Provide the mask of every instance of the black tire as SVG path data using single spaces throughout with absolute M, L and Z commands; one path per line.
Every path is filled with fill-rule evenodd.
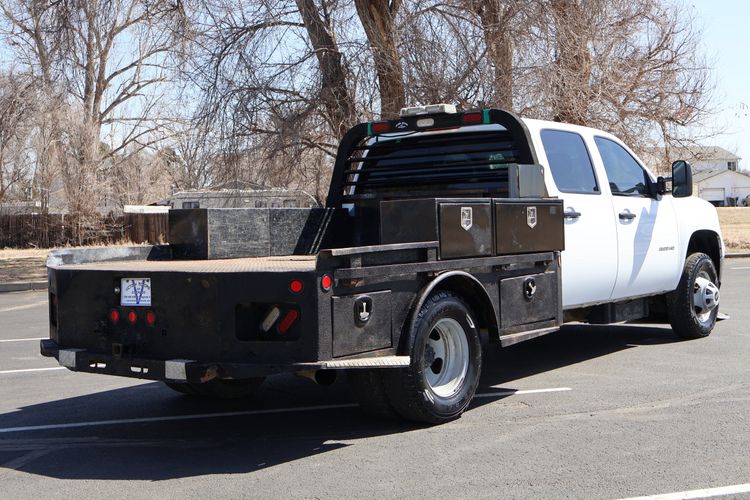
M 411 364 L 408 368 L 382 370 L 382 378 L 390 406 L 403 418 L 424 423 L 438 424 L 457 419 L 469 405 L 476 391 L 480 378 L 482 358 L 480 336 L 469 308 L 461 298 L 449 292 L 441 291 L 433 294 L 425 302 L 418 313 L 413 330 L 407 333 L 406 345 L 411 357 Z M 444 349 L 444 359 L 439 357 L 432 345 L 453 345 Z M 455 377 L 446 378 L 457 372 L 461 373 Z M 444 384 L 440 383 L 444 377 L 448 381 Z M 458 343 L 450 344 L 451 338 Z
M 686 259 L 681 277 L 676 289 L 667 296 L 667 302 L 669 318 L 672 327 L 675 334 L 684 339 L 696 339 L 706 337 L 710 334 L 715 325 L 719 309 L 719 299 L 718 288 L 713 297 L 716 304 L 711 310 L 699 309 L 694 303 L 694 296 L 701 287 L 696 281 L 701 277 L 708 280 L 717 287 L 718 275 L 712 260 L 709 256 L 703 253 L 693 253 Z
M 165 380 L 165 385 L 178 392 L 191 396 L 214 399 L 239 399 L 248 397 L 254 395 L 264 380 L 263 376 L 258 378 L 242 379 L 215 379 L 205 383 L 167 382 Z

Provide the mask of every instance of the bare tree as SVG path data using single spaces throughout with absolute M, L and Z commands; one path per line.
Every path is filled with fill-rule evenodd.
M 15 50 L 17 59 L 25 64 L 29 72 L 38 76 L 44 91 L 50 95 L 59 96 L 60 105 L 68 108 L 64 121 L 52 125 L 58 150 L 55 155 L 60 162 L 60 171 L 64 179 L 70 212 L 83 221 L 93 213 L 100 198 L 95 179 L 98 170 L 109 161 L 115 161 L 126 153 L 138 152 L 162 139 L 158 133 L 163 118 L 158 107 L 160 98 L 159 85 L 166 81 L 170 52 L 176 42 L 170 27 L 178 26 L 181 14 L 180 3 L 139 0 L 66 0 L 51 2 L 1 0 L 0 7 L 3 15 L 2 34 Z M 109 139 L 109 148 L 99 147 L 106 133 Z
M 32 158 L 29 137 L 32 129 L 36 103 L 34 88 L 29 78 L 11 74 L 2 74 L 0 78 L 0 204 L 15 190 L 20 192 L 19 185 L 26 189 L 30 188 L 28 177 Z
M 700 52 L 700 33 L 694 20 L 679 5 L 659 0 L 536 0 L 536 24 L 530 27 L 533 41 L 528 59 L 534 62 L 530 70 L 532 84 L 523 95 L 528 114 L 536 117 L 589 125 L 610 131 L 641 151 L 656 144 L 668 147 L 695 137 L 696 125 L 708 116 L 712 106 L 710 71 Z
M 369 42 L 372 51 L 375 69 L 378 77 L 380 96 L 380 113 L 385 118 L 397 116 L 401 108 L 405 106 L 405 97 L 401 59 L 397 47 L 398 35 L 395 29 L 394 19 L 397 15 L 401 5 L 401 0 L 355 0 L 354 2 L 361 22 Z

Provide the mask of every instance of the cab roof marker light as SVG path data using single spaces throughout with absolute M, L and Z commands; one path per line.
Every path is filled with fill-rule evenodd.
M 368 124 L 368 128 L 371 134 L 385 133 L 390 131 L 391 127 L 389 122 L 371 122 Z
M 442 113 L 453 114 L 457 113 L 456 105 L 441 103 L 443 104 L 432 104 L 423 106 L 405 107 L 400 110 L 400 116 L 403 117 L 413 116 L 427 114 L 437 114 Z
M 479 124 L 483 123 L 483 114 L 480 112 L 471 112 L 469 113 L 465 113 L 462 117 L 462 122 L 466 125 Z

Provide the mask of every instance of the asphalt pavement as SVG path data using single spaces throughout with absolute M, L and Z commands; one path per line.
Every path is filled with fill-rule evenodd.
M 684 498 L 731 492 L 738 498 L 750 498 L 750 258 L 726 261 L 721 310 L 732 318 L 718 324 L 710 338 L 679 342 L 665 325 L 565 326 L 561 332 L 486 354 L 479 396 L 459 421 L 433 427 L 367 418 L 353 404 L 343 376 L 332 387 L 318 387 L 308 380 L 290 376 L 271 377 L 256 398 L 247 401 L 205 402 L 182 396 L 157 383 L 70 372 L 38 354 L 38 340 L 48 332 L 46 292 L 0 293 L 0 497 L 5 498 L 404 498 L 617 498 L 701 490 Z

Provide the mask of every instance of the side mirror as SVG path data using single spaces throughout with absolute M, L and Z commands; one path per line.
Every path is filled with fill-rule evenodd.
M 679 160 L 672 163 L 672 193 L 674 197 L 687 197 L 692 196 L 693 192 L 692 171 L 690 164 L 687 161 Z

